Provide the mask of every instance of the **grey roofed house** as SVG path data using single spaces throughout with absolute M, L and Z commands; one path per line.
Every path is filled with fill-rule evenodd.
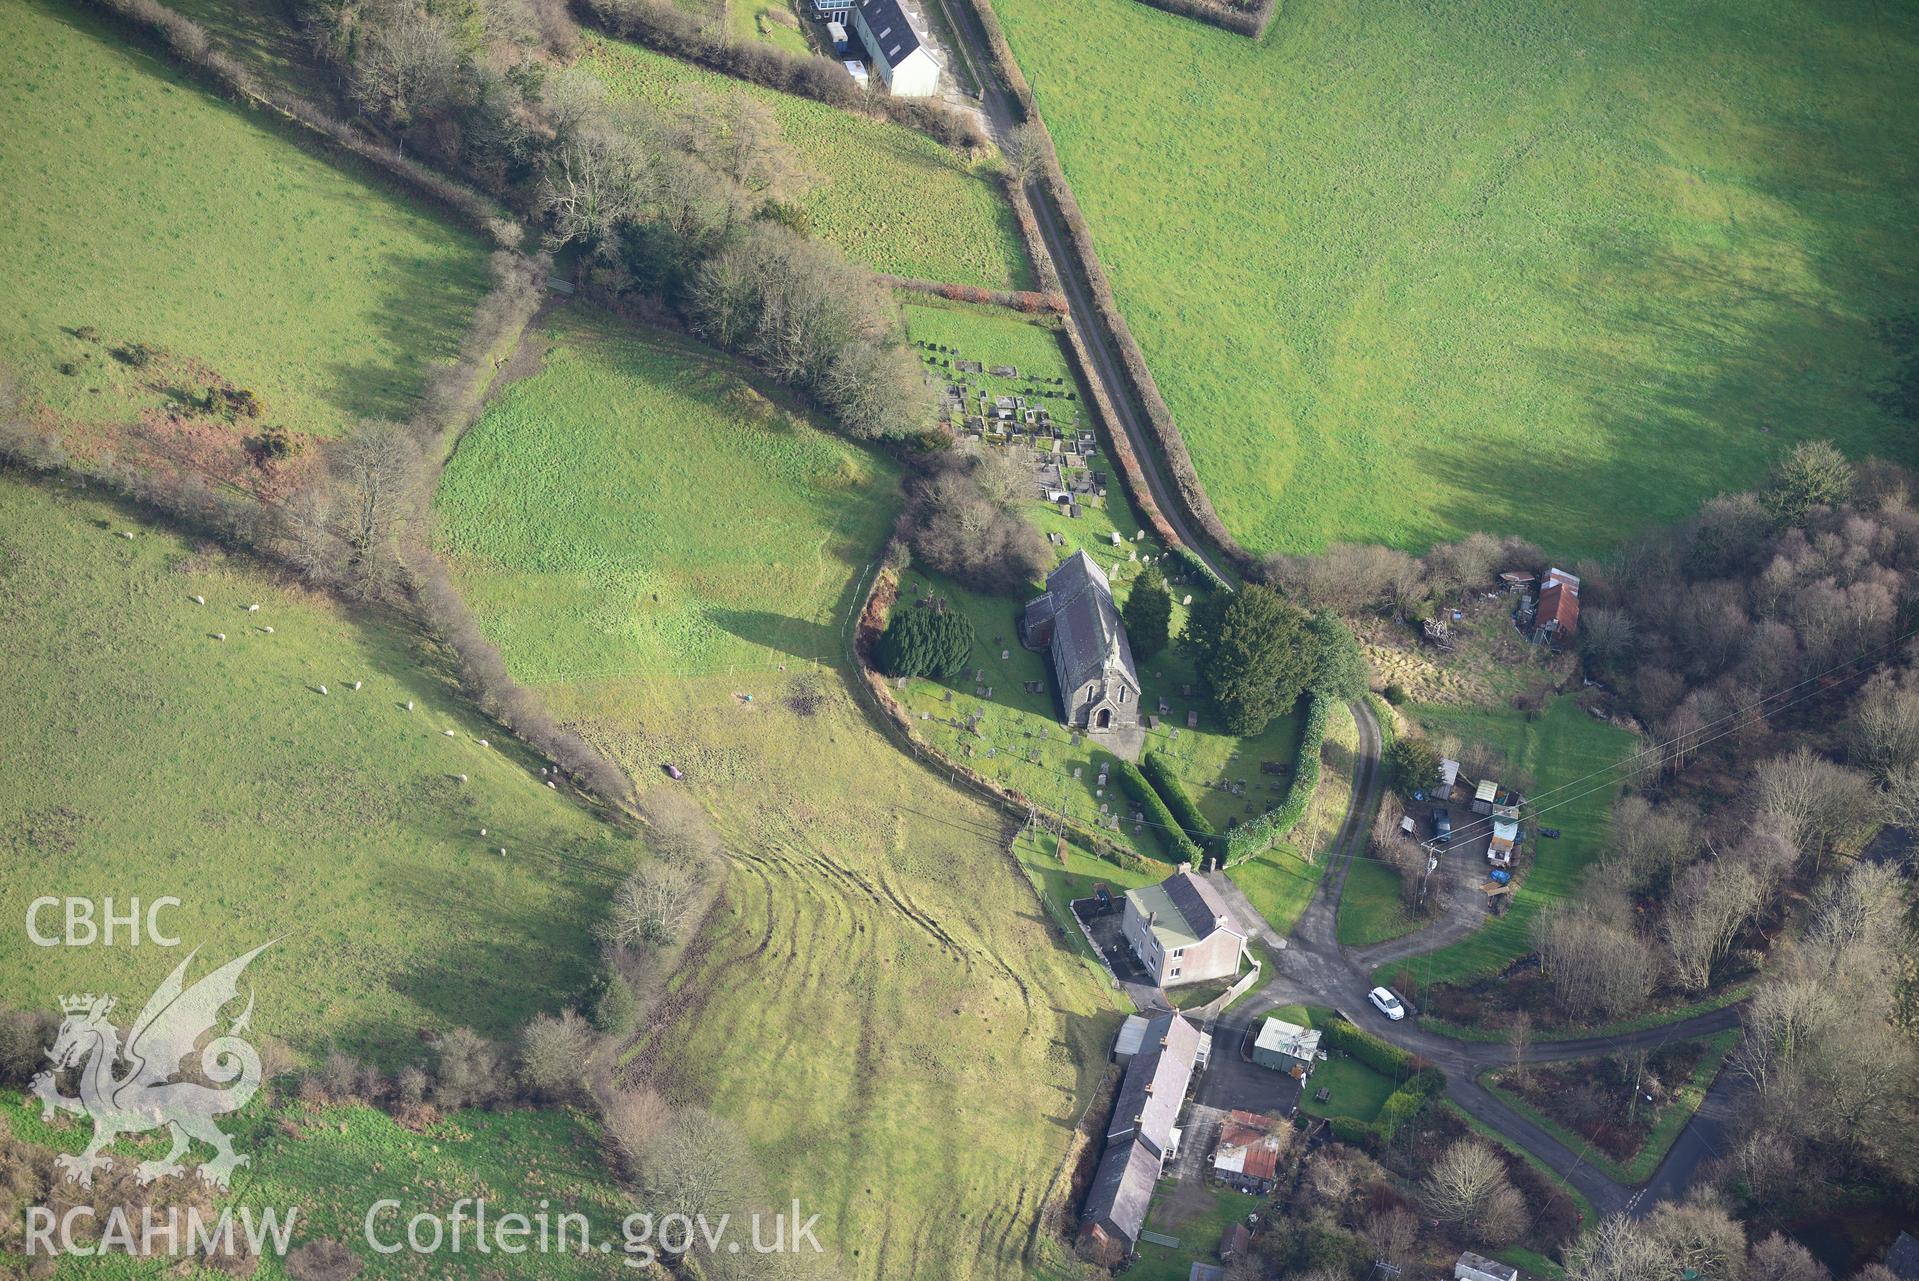
M 1137 727 L 1140 685 L 1133 657 L 1106 575 L 1083 549 L 1057 566 L 1047 578 L 1047 591 L 1029 603 L 1021 619 L 1022 642 L 1030 649 L 1047 649 L 1057 682 L 1065 721 L 1070 727 L 1096 731 Z
M 1148 1018 L 1140 1046 L 1127 1065 L 1107 1129 L 1105 1148 L 1082 1213 L 1082 1236 L 1121 1255 L 1131 1253 L 1138 1240 L 1191 1079 L 1200 1039 L 1198 1028 L 1177 1013 L 1169 1011 Z

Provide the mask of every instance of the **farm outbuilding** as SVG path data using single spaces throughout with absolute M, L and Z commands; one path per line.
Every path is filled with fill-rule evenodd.
M 1271 1190 L 1276 1180 L 1279 1155 L 1291 1130 L 1279 1118 L 1234 1109 L 1223 1120 L 1213 1160 L 1214 1178 L 1244 1193 L 1263 1194 Z
M 1302 1076 L 1310 1073 L 1317 1060 L 1321 1036 L 1319 1031 L 1280 1019 L 1269 1018 L 1264 1021 L 1253 1050 L 1253 1061 L 1261 1066 L 1280 1071 L 1296 1072 Z

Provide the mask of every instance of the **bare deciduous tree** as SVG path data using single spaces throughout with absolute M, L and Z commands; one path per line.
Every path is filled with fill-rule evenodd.
M 641 1183 L 652 1204 L 661 1214 L 704 1215 L 710 1220 L 739 1208 L 753 1193 L 756 1180 L 751 1155 L 741 1135 L 732 1124 L 701 1108 L 680 1111 L 675 1120 L 644 1146 L 641 1158 Z
M 696 900 L 699 881 L 695 867 L 683 862 L 664 860 L 651 863 L 626 881 L 615 893 L 606 926 L 607 937 L 626 946 L 661 947 L 671 945 Z
M 1608 1217 L 1567 1248 L 1564 1259 L 1568 1281 L 1641 1281 L 1665 1275 L 1671 1271 L 1663 1252 L 1647 1234 L 1639 1222 L 1624 1214 Z
M 1666 901 L 1658 929 L 1674 978 L 1681 984 L 1698 992 L 1708 988 L 1714 967 L 1726 955 L 1738 933 L 1759 909 L 1762 901 L 1760 881 L 1746 865 L 1734 860 L 1708 860 L 1688 868 L 1676 881 Z
M 1454 1143 L 1434 1161 L 1420 1187 L 1420 1201 L 1431 1215 L 1444 1222 L 1457 1223 L 1476 1235 L 1484 1225 L 1488 1210 L 1493 1207 L 1497 1193 L 1511 1186 L 1504 1162 L 1486 1143 L 1466 1138 Z
M 585 1060 L 592 1043 L 592 1033 L 585 1021 L 570 1008 L 557 1016 L 541 1014 L 530 1021 L 521 1033 L 519 1046 L 522 1078 L 535 1097 L 553 1100 L 563 1100 L 577 1096 L 583 1089 Z
M 1801 1245 L 1776 1232 L 1751 1246 L 1745 1281 L 1830 1281 L 1830 1272 Z M 1855 1281 L 1867 1281 L 1862 1273 Z
M 1615 1017 L 1633 1012 L 1642 1006 L 1657 982 L 1658 969 L 1650 948 L 1629 930 L 1602 921 L 1584 906 L 1561 908 L 1536 917 L 1531 934 L 1545 970 L 1561 1003 L 1574 1014 L 1584 1017 L 1600 1014 Z
M 1803 747 L 1761 763 L 1755 774 L 1754 785 L 1758 811 L 1777 824 L 1778 833 L 1818 866 L 1842 842 L 1868 822 L 1875 808 L 1872 790 L 1863 775 L 1818 756 L 1808 748 Z

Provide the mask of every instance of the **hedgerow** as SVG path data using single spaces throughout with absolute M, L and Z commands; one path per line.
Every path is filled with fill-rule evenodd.
M 1224 839 L 1226 863 L 1230 866 L 1268 848 L 1300 822 L 1319 780 L 1321 749 L 1333 700 L 1322 694 L 1309 694 L 1308 709 L 1302 728 L 1295 772 L 1286 796 L 1278 807 L 1228 833 Z
M 1216 839 L 1217 833 L 1185 790 L 1166 756 L 1160 751 L 1145 753 L 1142 763 L 1142 771 L 1170 811 L 1177 824 L 1195 844 L 1203 848 L 1208 846 Z
M 1147 823 L 1155 826 L 1162 842 L 1178 861 L 1197 864 L 1204 858 L 1201 849 L 1183 830 L 1168 807 L 1137 765 L 1121 759 L 1117 765 L 1122 789 L 1140 809 Z
M 1379 1113 L 1370 1123 L 1349 1117 L 1332 1118 L 1331 1127 L 1335 1139 L 1362 1146 L 1383 1146 L 1432 1099 L 1444 1091 L 1448 1082 L 1444 1072 L 1408 1053 L 1343 1021 L 1332 1021 L 1321 1029 L 1321 1044 L 1343 1052 L 1381 1074 L 1396 1078 L 1409 1073 L 1382 1105 Z

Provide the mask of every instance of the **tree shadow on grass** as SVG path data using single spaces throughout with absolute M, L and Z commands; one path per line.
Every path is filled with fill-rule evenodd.
M 389 358 L 368 362 L 340 362 L 329 367 L 329 398 L 348 418 L 377 418 L 403 422 L 421 407 L 423 393 L 436 372 L 455 361 L 485 287 L 482 276 L 463 279 L 458 272 L 449 272 L 444 260 L 416 254 L 388 253 L 378 265 L 368 264 L 368 273 L 390 284 L 381 297 L 378 311 L 365 319 L 377 332 L 377 345 Z
M 824 624 L 766 611 L 711 608 L 705 612 L 711 620 L 728 633 L 756 647 L 806 662 L 819 662 L 831 665 L 840 661 L 840 649 L 837 629 Z

